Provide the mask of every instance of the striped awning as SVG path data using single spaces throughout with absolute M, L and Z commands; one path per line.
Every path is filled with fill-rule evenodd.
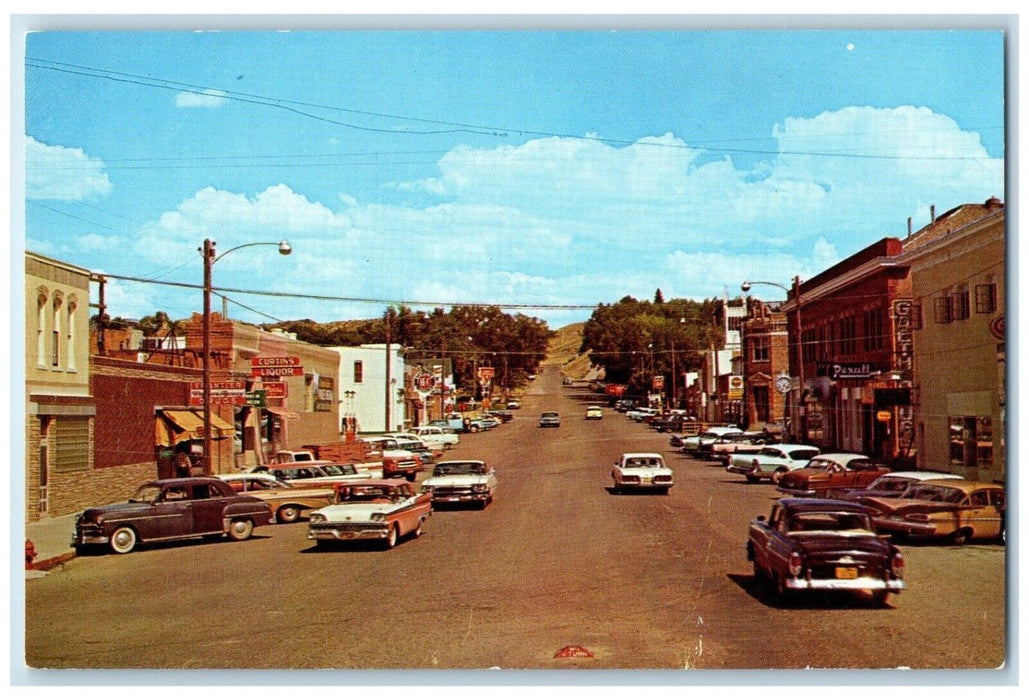
M 203 439 L 204 431 L 203 412 L 183 409 L 159 409 L 155 421 L 155 444 L 161 446 L 171 446 L 186 441 Z M 211 439 L 225 439 L 233 436 L 235 431 L 234 426 L 215 414 L 211 412 Z

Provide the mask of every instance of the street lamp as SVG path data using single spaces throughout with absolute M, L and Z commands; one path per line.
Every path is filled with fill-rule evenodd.
M 805 384 L 803 349 L 800 285 L 799 276 L 795 276 L 793 280 L 793 289 L 797 312 L 797 364 L 799 384 L 799 395 L 798 399 L 802 398 Z M 785 291 L 788 297 L 790 289 L 783 285 L 775 282 L 761 281 L 744 281 L 741 286 L 741 290 L 745 293 L 749 292 L 753 284 L 761 284 L 775 286 Z M 798 401 L 798 410 L 800 405 Z M 798 419 L 798 427 L 800 427 Z
M 277 246 L 280 255 L 288 255 L 293 251 L 286 239 L 279 242 L 253 242 L 236 246 L 216 255 L 216 242 L 206 238 L 203 245 L 198 251 L 202 253 L 204 264 L 203 335 L 202 346 L 203 362 L 202 366 L 203 384 L 203 454 L 204 475 L 212 474 L 211 461 L 211 413 L 210 340 L 210 325 L 212 281 L 212 267 L 216 262 L 229 253 L 242 248 L 263 245 Z

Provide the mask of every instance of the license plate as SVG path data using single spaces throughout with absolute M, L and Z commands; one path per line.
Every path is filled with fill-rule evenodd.
M 355 537 L 355 533 L 347 531 L 345 532 L 340 533 L 340 537 L 343 539 L 350 539 L 354 537 Z
M 835 574 L 837 579 L 856 579 L 858 576 L 858 569 L 854 567 L 836 567 Z

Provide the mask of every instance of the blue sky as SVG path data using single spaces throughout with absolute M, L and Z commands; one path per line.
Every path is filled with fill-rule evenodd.
M 936 212 L 995 196 L 1004 199 L 1004 35 L 996 30 L 925 31 L 844 29 L 828 31 L 407 31 L 37 32 L 25 41 L 25 248 L 110 275 L 199 284 L 203 278 L 198 246 L 211 237 L 222 251 L 247 242 L 289 240 L 295 252 L 284 259 L 272 247 L 235 250 L 214 267 L 214 287 L 330 297 L 324 300 L 231 293 L 230 315 L 254 322 L 301 318 L 325 321 L 381 315 L 387 302 L 473 302 L 511 305 L 558 326 L 589 317 L 589 309 L 557 309 L 613 302 L 626 295 L 704 298 L 738 293 L 741 281 L 806 279 L 884 236 L 905 237 L 910 216 L 917 230 Z M 181 318 L 202 308 L 198 291 L 113 279 L 106 293 L 111 315 L 137 318 L 160 309 Z

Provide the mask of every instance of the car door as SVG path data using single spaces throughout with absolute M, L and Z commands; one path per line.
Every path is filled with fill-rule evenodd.
M 1001 513 L 997 506 L 990 501 L 995 489 L 982 488 L 972 492 L 967 499 L 968 507 L 961 512 L 961 525 L 971 527 L 977 538 L 988 538 L 999 537 L 1001 530 Z
M 192 498 L 190 502 L 192 513 L 191 534 L 200 534 L 219 533 L 224 531 L 223 518 L 225 497 L 210 484 L 193 484 L 192 489 Z
M 189 484 L 180 483 L 167 485 L 163 488 L 159 497 L 153 504 L 150 520 L 145 529 L 151 531 L 146 533 L 142 527 L 138 533 L 142 539 L 162 539 L 180 537 L 189 534 L 192 530 L 192 519 L 191 496 Z

